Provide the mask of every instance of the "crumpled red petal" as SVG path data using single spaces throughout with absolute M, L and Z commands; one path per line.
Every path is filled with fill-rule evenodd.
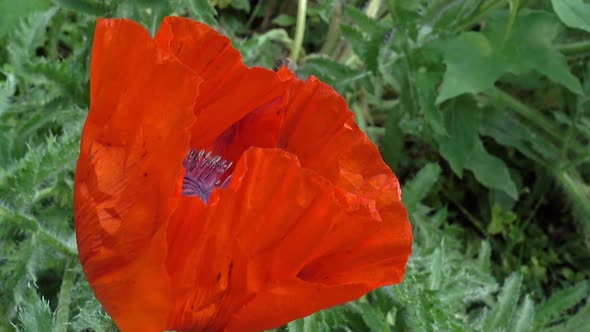
M 358 246 L 365 256 L 356 254 L 356 260 L 347 252 L 333 249 L 339 247 L 341 243 L 351 243 L 346 234 L 334 236 L 332 241 L 324 241 L 323 248 L 325 254 L 323 258 L 318 258 L 305 274 L 310 277 L 338 278 L 342 264 L 363 267 L 346 273 L 347 280 L 362 279 L 370 275 L 379 275 L 382 279 L 382 284 L 391 284 L 400 282 L 405 271 L 405 264 L 411 251 L 412 235 L 406 211 L 401 201 L 401 192 L 398 180 L 390 169 L 384 162 L 376 146 L 357 126 L 352 113 L 348 109 L 346 101 L 329 86 L 310 76 L 307 82 L 291 81 L 291 95 L 281 133 L 279 146 L 289 152 L 297 155 L 303 167 L 312 169 L 334 185 L 368 201 L 382 222 L 379 231 L 366 235 Z M 373 269 L 369 269 L 361 263 L 371 259 L 378 260 L 387 258 L 391 259 L 391 268 L 375 265 Z
M 81 150 L 76 173 L 74 196 L 76 229 L 80 258 L 86 275 L 97 297 L 123 331 L 163 331 L 170 302 L 170 285 L 164 262 L 167 255 L 166 222 L 174 207 L 176 190 L 175 181 L 182 169 L 182 161 L 186 153 L 190 136 L 184 128 L 194 120 L 192 109 L 200 78 L 172 57 L 160 51 L 145 29 L 131 20 L 98 20 L 95 34 L 91 70 L 91 106 L 82 136 Z
M 232 47 L 230 40 L 206 25 L 189 19 L 177 17 L 166 17 L 155 38 L 158 44 L 176 57 L 184 64 L 205 79 L 199 91 L 199 97 L 194 109 L 198 116 L 192 128 L 191 146 L 198 146 L 202 148 L 212 147 L 221 134 L 245 116 L 256 110 L 268 108 L 270 104 L 273 109 L 280 109 L 285 102 L 287 85 L 272 71 L 262 68 L 253 68 L 249 69 L 242 63 L 240 53 Z
M 334 90 L 312 77 L 303 83 L 284 67 L 276 73 L 262 68 L 247 69 L 229 40 L 203 24 L 181 18 L 166 18 L 154 41 L 137 25 L 127 20 L 102 20 L 97 26 L 91 77 L 91 108 L 84 131 L 75 189 L 76 227 L 82 263 L 91 284 L 101 302 L 123 331 L 160 331 L 164 329 L 191 331 L 256 331 L 272 328 L 320 310 L 358 297 L 379 286 L 401 282 L 411 247 L 411 230 L 396 177 L 382 160 L 376 146 L 359 130 L 344 100 Z M 181 196 L 182 161 L 190 147 L 209 150 L 237 163 L 228 188 L 214 190 L 207 205 L 198 198 Z
M 214 191 L 206 208 L 198 198 L 184 197 L 170 222 L 168 270 L 172 278 L 174 305 L 168 322 L 169 329 L 200 331 L 258 331 L 275 327 L 325 308 L 353 299 L 382 284 L 400 281 L 401 275 L 395 273 L 399 263 L 407 258 L 406 247 L 400 246 L 395 256 L 388 252 L 373 256 L 374 252 L 367 253 L 364 243 L 366 237 L 382 230 L 382 221 L 375 218 L 367 201 L 335 187 L 313 171 L 302 168 L 295 155 L 276 149 L 251 148 L 245 152 L 236 168 L 229 188 Z M 330 247 L 333 252 L 343 252 L 351 262 L 332 262 L 323 247 L 325 242 L 339 245 Z M 333 273 L 326 274 L 315 264 L 319 258 L 339 267 Z M 344 234 L 348 242 L 339 240 Z M 357 277 L 362 270 L 363 278 Z

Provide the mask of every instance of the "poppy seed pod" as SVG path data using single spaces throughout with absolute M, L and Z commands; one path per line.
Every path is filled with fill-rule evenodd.
M 75 180 L 75 220 L 80 259 L 86 276 L 99 301 L 122 331 L 261 331 L 359 297 L 377 287 L 401 282 L 413 241 L 397 178 L 383 161 L 377 148 L 357 126 L 343 98 L 327 85 L 312 77 L 303 82 L 284 66 L 276 71 L 246 67 L 229 40 L 206 25 L 185 18 L 167 17 L 154 38 L 138 24 L 126 19 L 100 19 L 97 24 L 92 54 L 90 108 L 83 132 Z

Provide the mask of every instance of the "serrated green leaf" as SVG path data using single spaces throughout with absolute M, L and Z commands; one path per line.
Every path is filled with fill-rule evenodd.
M 377 35 L 381 34 L 385 32 L 386 28 L 379 23 L 379 21 L 369 17 L 362 11 L 352 6 L 348 5 L 345 9 L 346 14 L 352 21 L 353 25 L 357 28 L 362 32 L 368 35 Z
M 113 9 L 107 5 L 105 1 L 91 0 L 51 0 L 58 5 L 64 8 L 79 12 L 85 13 L 97 16 L 106 16 Z
M 7 34 L 14 29 L 20 19 L 28 16 L 36 12 L 46 10 L 52 3 L 48 0 L 21 0 L 17 1 L 9 0 L 0 0 L 0 38 L 4 37 Z
M 516 307 L 516 305 L 520 296 L 520 290 L 522 283 L 522 276 L 515 273 L 506 279 L 499 296 L 496 304 L 483 324 L 483 331 L 489 332 L 500 331 L 507 328 Z
M 438 180 L 440 176 L 441 170 L 440 166 L 436 163 L 429 163 L 422 168 L 410 182 L 404 184 L 402 196 L 403 201 L 410 213 L 414 212 L 418 203 L 427 195 Z
M 45 42 L 46 36 L 46 30 L 51 20 L 58 10 L 56 8 L 52 8 L 43 12 L 33 14 L 21 21 L 18 27 L 13 33 L 13 37 L 6 47 L 12 65 L 17 66 L 22 66 L 28 59 L 33 58 L 35 50 Z
M 442 269 L 444 260 L 443 253 L 440 248 L 437 248 L 432 256 L 432 260 L 430 268 L 430 283 L 429 288 L 432 290 L 439 290 L 442 285 L 443 273 Z
M 351 6 L 347 6 L 346 13 L 352 18 L 352 25 L 342 24 L 341 31 L 346 40 L 348 41 L 356 53 L 373 73 L 378 73 L 379 60 L 378 59 L 380 51 L 384 43 L 384 37 L 387 29 L 381 25 L 378 21 L 369 17 L 363 12 Z
M 583 281 L 575 285 L 558 291 L 553 294 L 545 301 L 537 307 L 537 320 L 544 323 L 549 322 L 552 318 L 556 318 L 564 314 L 566 310 L 574 306 L 584 300 L 588 295 L 589 287 L 587 281 Z
M 489 273 L 491 272 L 491 247 L 488 241 L 482 241 L 477 261 L 478 261 L 478 269 L 484 272 Z
M 14 74 L 7 74 L 6 80 L 0 84 L 0 118 L 7 107 L 10 99 L 16 91 L 16 82 Z
M 580 310 L 563 322 L 563 323 L 548 329 L 547 330 L 551 332 L 579 332 L 581 327 L 585 327 L 590 326 L 590 296 L 586 302 L 586 303 Z
M 385 315 L 381 312 L 374 306 L 370 304 L 366 303 L 358 303 L 361 313 L 363 320 L 371 332 L 378 332 L 387 331 L 390 329 L 387 322 Z
M 515 314 L 513 326 L 510 331 L 517 332 L 528 332 L 533 331 L 534 327 L 534 323 L 535 313 L 534 303 L 528 295 L 527 295 Z
M 501 76 L 507 73 L 519 74 L 534 70 L 538 71 L 553 81 L 564 86 L 574 93 L 584 94 L 579 80 L 569 70 L 565 57 L 555 49 L 552 43 L 558 28 L 558 23 L 550 13 L 535 11 L 522 11 L 516 19 L 508 36 L 504 36 L 510 19 L 507 14 L 497 16 L 488 24 L 483 32 L 469 32 L 463 33 L 442 46 L 447 67 L 440 93 L 437 99 L 437 104 L 465 93 L 476 93 L 484 91 L 492 87 Z
M 18 330 L 23 332 L 36 331 L 52 331 L 53 327 L 53 314 L 47 301 L 40 297 L 32 286 L 29 287 L 25 294 L 26 301 L 23 301 L 19 309 L 19 319 Z
M 551 0 L 553 8 L 556 13 L 559 17 L 561 21 L 569 27 L 581 29 L 590 32 L 590 4 L 581 0 Z
M 214 7 L 210 4 L 209 0 L 186 0 L 190 7 L 192 16 L 196 18 L 199 21 L 201 21 L 210 25 L 214 25 L 217 23 L 216 20 L 217 13 Z
M 336 61 L 325 56 L 320 56 L 314 55 L 306 58 L 305 62 L 298 71 L 316 76 L 321 80 L 328 83 L 338 91 L 342 93 L 342 92 L 351 87 L 352 83 L 366 77 L 371 73 L 364 71 L 358 71 L 346 65 L 336 62 Z

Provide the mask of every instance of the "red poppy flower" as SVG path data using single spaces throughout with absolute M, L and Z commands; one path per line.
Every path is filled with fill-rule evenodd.
M 277 72 L 259 68 L 247 68 L 229 40 L 203 24 L 182 18 L 167 17 L 153 40 L 140 25 L 125 19 L 102 19 L 97 23 L 91 65 L 91 105 L 83 133 L 75 181 L 75 217 L 79 254 L 86 275 L 99 301 L 123 331 L 256 331 L 272 328 L 328 307 L 357 298 L 377 287 L 401 282 L 411 247 L 411 230 L 396 177 L 384 163 L 375 145 L 359 130 L 345 102 L 332 88 L 312 77 L 303 83 L 284 67 Z

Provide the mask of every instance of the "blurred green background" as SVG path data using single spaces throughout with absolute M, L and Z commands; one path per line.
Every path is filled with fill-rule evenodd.
M 0 331 L 112 331 L 116 329 L 91 292 L 79 265 L 73 232 L 72 187 L 81 129 L 88 107 L 88 66 L 96 17 L 131 17 L 153 33 L 165 15 L 187 16 L 206 22 L 231 39 L 248 65 L 271 68 L 276 59 L 291 57 L 297 64 L 299 77 L 316 76 L 336 88 L 347 100 L 361 128 L 379 145 L 384 158 L 399 176 L 415 234 L 414 249 L 403 284 L 378 289 L 359 300 L 315 314 L 279 329 L 285 331 L 582 331 L 590 326 L 590 301 L 588 283 L 590 259 L 590 2 L 586 0 L 332 0 L 322 1 L 224 0 L 102 0 L 0 0 L 0 237 Z

